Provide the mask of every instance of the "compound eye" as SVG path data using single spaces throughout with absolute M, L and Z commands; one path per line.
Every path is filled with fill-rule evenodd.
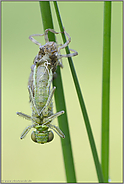
M 34 142 L 38 142 L 36 140 L 36 137 L 34 131 L 31 133 L 31 138 Z
M 51 131 L 49 131 L 48 141 L 46 142 L 48 142 L 52 141 L 54 137 L 54 133 Z

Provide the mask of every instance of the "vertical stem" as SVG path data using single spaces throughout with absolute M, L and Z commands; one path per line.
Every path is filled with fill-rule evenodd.
M 66 108 L 64 94 L 61 76 L 60 68 L 58 68 L 57 71 L 57 78 L 53 81 L 53 85 L 57 86 L 57 93 L 55 92 L 55 100 L 57 111 L 64 110 L 65 112 L 65 114 L 60 117 L 58 117 L 59 125 L 60 129 L 63 130 L 63 131 L 65 135 L 65 139 L 61 139 L 62 148 L 64 160 L 65 167 L 66 177 L 68 183 L 76 183 L 76 175 L 75 171 L 73 158 L 72 149 L 71 143 L 69 130 L 68 123 L 67 113 Z
M 53 84 L 55 86 L 57 86 L 57 88 L 54 95 L 55 96 L 55 100 L 56 106 L 57 111 L 64 110 L 65 112 L 65 114 L 59 117 L 58 116 L 58 121 L 60 129 L 64 132 L 65 136 L 65 139 L 61 139 L 62 148 L 64 160 L 65 169 L 67 182 L 70 183 L 76 183 L 76 177 L 74 165 L 72 150 L 70 137 L 68 124 L 67 113 L 65 103 L 63 88 L 62 83 L 60 69 L 58 66 L 56 73 L 57 71 L 57 77 L 58 78 L 54 79 Z M 48 28 L 52 28 L 53 29 L 52 17 L 51 14 L 50 5 L 48 1 L 47 2 L 43 1 L 40 1 L 40 6 L 41 12 L 44 28 L 44 30 Z M 50 34 L 49 37 L 50 41 L 55 41 L 55 36 L 54 34 Z
M 90 144 L 93 157 L 96 169 L 98 180 L 101 183 L 105 182 L 104 181 L 103 175 L 102 173 L 101 164 L 100 164 L 97 151 L 94 138 L 90 124 L 90 123 L 87 111 L 86 109 L 84 100 L 82 94 L 78 80 L 75 69 L 73 63 L 72 58 L 68 57 L 70 58 L 68 58 L 69 64 L 71 71 L 75 86 L 79 101 L 83 117 L 84 117 L 84 120 L 88 136 Z M 55 10 L 56 10 L 57 17 L 61 32 L 63 32 L 63 27 L 62 22 L 59 11 L 58 6 L 56 1 L 54 1 Z M 66 38 L 64 34 L 62 34 L 63 41 L 64 43 L 66 42 Z M 69 53 L 69 49 L 67 46 L 65 49 L 67 54 Z
M 108 183 L 109 175 L 109 111 L 110 93 L 110 53 L 111 35 L 111 2 L 109 1 L 105 1 L 104 4 L 104 26 L 103 45 L 103 70 L 102 89 L 102 139 L 101 146 L 102 144 L 101 151 L 101 163 L 103 174 L 106 183 L 107 181 Z
M 53 23 L 52 16 L 51 12 L 50 5 L 49 1 L 39 1 L 40 5 L 41 14 L 44 30 L 45 30 L 49 28 L 53 29 L 54 28 Z M 54 34 L 50 32 L 48 32 L 48 36 L 50 41 L 55 41 L 55 34 Z

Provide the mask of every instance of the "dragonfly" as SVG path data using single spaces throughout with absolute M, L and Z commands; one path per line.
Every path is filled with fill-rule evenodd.
M 65 138 L 65 136 L 63 132 L 56 126 L 50 123 L 56 118 L 64 113 L 64 111 L 61 111 L 54 114 L 53 111 L 53 105 L 52 98 L 55 91 L 56 87 L 51 88 L 52 76 L 52 69 L 49 65 L 48 61 L 44 62 L 39 64 L 39 63 L 36 64 L 31 66 L 31 72 L 28 83 L 29 97 L 31 103 L 32 115 L 33 116 L 30 116 L 21 112 L 17 112 L 17 116 L 18 115 L 28 120 L 32 121 L 32 124 L 27 127 L 26 128 L 23 132 L 21 136 L 22 140 L 27 134 L 30 130 L 31 128 L 35 128 L 36 130 L 32 132 L 31 137 L 31 139 L 35 142 L 43 144 L 52 141 L 54 137 L 53 133 L 49 128 L 54 130 L 60 137 Z
M 65 136 L 58 126 L 53 125 L 52 122 L 53 120 L 64 113 L 64 111 L 61 111 L 54 114 L 53 111 L 53 104 L 52 100 L 56 87 L 51 88 L 51 84 L 53 79 L 53 75 L 56 69 L 57 65 L 59 65 L 62 69 L 63 67 L 62 62 L 59 60 L 63 57 L 70 57 L 75 56 L 78 54 L 75 50 L 69 49 L 74 52 L 73 53 L 65 55 L 60 55 L 60 50 L 64 48 L 70 43 L 71 39 L 71 38 L 68 33 L 64 30 L 65 34 L 68 38 L 67 42 L 59 47 L 58 47 L 57 43 L 53 42 L 49 42 L 48 35 L 48 31 L 52 32 L 53 33 L 57 34 L 60 32 L 57 32 L 52 29 L 46 29 L 44 34 L 36 34 L 29 36 L 29 39 L 36 44 L 39 45 L 39 49 L 40 49 L 38 53 L 34 59 L 33 64 L 31 67 L 31 72 L 29 78 L 28 85 L 29 97 L 31 105 L 32 113 L 32 115 L 30 116 L 21 112 L 17 112 L 17 116 L 18 115 L 28 120 L 32 121 L 32 124 L 25 128 L 20 138 L 23 139 L 32 128 L 36 128 L 34 129 L 36 130 L 31 133 L 31 138 L 34 142 L 42 144 L 52 141 L 54 137 L 54 134 L 52 130 L 54 130 L 61 138 L 65 138 Z M 33 36 L 45 36 L 45 38 L 46 44 L 42 46 L 39 42 L 34 39 Z

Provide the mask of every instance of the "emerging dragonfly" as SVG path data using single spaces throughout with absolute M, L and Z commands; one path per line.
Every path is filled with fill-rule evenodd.
M 58 34 L 58 33 L 51 29 L 47 29 L 46 31 L 45 29 L 45 34 L 41 34 L 32 35 L 28 38 L 31 40 L 36 44 L 40 46 L 40 50 L 38 54 L 34 59 L 34 63 L 31 68 L 31 72 L 28 83 L 29 96 L 31 104 L 32 112 L 32 116 L 27 115 L 21 112 L 17 112 L 17 115 L 29 120 L 32 121 L 32 125 L 28 126 L 23 132 L 21 136 L 22 140 L 30 130 L 31 128 L 35 128 L 36 130 L 37 131 L 33 131 L 31 135 L 31 139 L 35 142 L 43 144 L 49 142 L 53 140 L 54 136 L 53 132 L 50 130 L 48 130 L 49 128 L 54 130 L 60 137 L 65 138 L 65 136 L 63 132 L 56 126 L 50 123 L 54 120 L 53 119 L 63 114 L 65 112 L 63 111 L 58 112 L 55 114 L 53 114 L 53 107 L 52 98 L 56 88 L 54 87 L 51 89 L 52 78 L 57 66 L 63 67 L 61 62 L 58 60 L 64 57 L 69 57 L 74 56 L 78 54 L 77 52 L 71 49 L 69 50 L 74 51 L 74 53 L 65 55 L 60 55 L 59 53 L 60 49 L 64 48 L 70 43 L 71 39 L 69 35 L 64 31 L 66 35 L 67 35 L 69 39 L 68 40 L 65 44 L 60 47 L 54 42 L 49 42 L 48 37 L 48 31 L 50 31 L 56 34 Z M 42 36 L 44 35 L 45 37 L 46 44 L 43 46 L 32 37 L 33 36 Z
M 50 128 L 54 130 L 60 137 L 64 138 L 65 136 L 61 130 L 56 126 L 51 124 L 52 120 L 57 117 L 64 113 L 64 111 L 61 111 L 55 114 L 53 114 L 53 109 L 52 98 L 55 91 L 55 86 L 51 91 L 50 88 L 52 80 L 52 69 L 47 60 L 44 62 L 39 64 L 39 63 L 32 65 L 32 70 L 29 79 L 28 85 L 30 101 L 31 101 L 32 115 L 33 116 L 29 116 L 23 113 L 19 112 L 17 112 L 17 115 L 21 116 L 24 118 L 32 121 L 32 125 L 28 126 L 23 132 L 21 136 L 21 139 L 23 139 L 32 127 L 36 129 L 36 131 L 33 131 L 31 135 L 31 139 L 35 142 L 43 144 L 44 143 L 49 142 L 53 140 L 54 136 L 53 132 L 48 130 Z

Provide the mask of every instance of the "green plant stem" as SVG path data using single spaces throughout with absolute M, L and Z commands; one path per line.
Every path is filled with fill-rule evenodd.
M 53 23 L 52 16 L 51 12 L 50 5 L 49 1 L 39 1 L 40 5 L 41 14 L 43 26 L 44 27 L 44 31 L 49 28 L 53 29 L 54 28 Z M 55 34 L 54 34 L 50 32 L 48 32 L 48 36 L 50 41 L 55 41 Z
M 103 174 L 106 183 L 107 181 L 108 183 L 109 175 L 109 111 L 110 93 L 110 55 L 111 37 L 111 3 L 110 1 L 106 1 L 105 3 L 104 1 L 104 23 L 103 48 L 103 68 L 102 87 L 102 129 L 101 152 L 101 163 Z
M 57 88 L 54 95 L 55 99 L 56 106 L 57 112 L 61 110 L 64 110 L 65 112 L 65 114 L 59 117 L 58 118 L 59 125 L 60 129 L 64 132 L 65 136 L 65 139 L 61 139 L 63 155 L 64 159 L 65 170 L 66 174 L 66 178 L 68 183 L 76 183 L 76 177 L 74 165 L 72 150 L 70 137 L 68 124 L 67 113 L 65 103 L 64 94 L 63 90 L 61 77 L 60 68 L 58 67 L 56 72 L 57 74 L 57 78 L 53 81 L 53 85 L 57 87 Z M 44 29 L 44 30 L 48 28 L 52 28 L 53 29 L 52 17 L 51 14 L 50 5 L 48 1 L 47 2 L 43 1 L 40 1 L 40 6 L 42 18 Z M 55 37 L 54 34 L 50 34 L 49 37 L 50 41 L 55 41 Z
M 68 58 L 70 67 L 74 82 L 78 97 L 80 105 L 84 119 L 85 124 L 89 140 L 91 148 L 94 161 L 96 169 L 97 175 L 99 182 L 104 182 L 102 171 L 98 156 L 96 147 L 92 131 L 90 124 L 90 123 L 87 112 L 83 98 L 79 84 L 75 70 L 73 63 L 72 58 Z M 54 4 L 58 20 L 58 21 L 60 28 L 61 32 L 63 32 L 63 27 L 59 11 L 58 6 L 56 1 L 54 1 Z M 66 42 L 66 38 L 64 34 L 62 34 L 63 41 L 64 43 Z M 66 52 L 67 54 L 70 53 L 68 47 L 66 47 Z

